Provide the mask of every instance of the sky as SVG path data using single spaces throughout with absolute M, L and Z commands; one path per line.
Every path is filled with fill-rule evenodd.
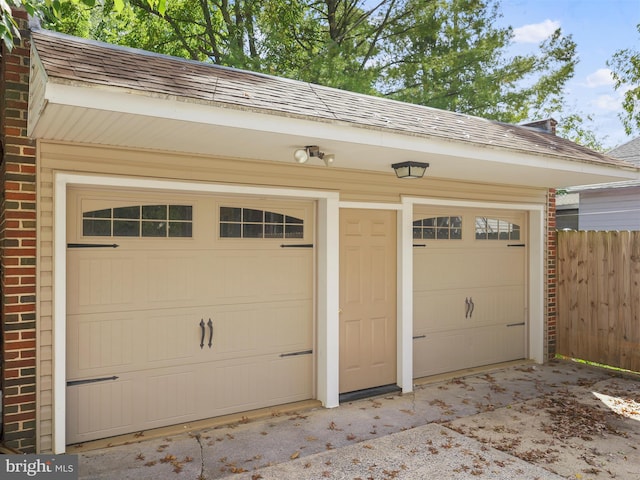
M 637 29 L 640 19 L 640 0 L 501 0 L 502 18 L 496 23 L 501 26 L 511 25 L 514 29 L 514 51 L 518 53 L 533 53 L 541 41 L 548 37 L 559 26 L 565 35 L 571 34 L 576 43 L 579 60 L 574 77 L 568 82 L 565 94 L 566 101 L 571 108 L 580 113 L 593 115 L 593 123 L 587 125 L 608 150 L 635 138 L 625 134 L 622 122 L 618 116 L 622 109 L 623 92 L 615 89 L 607 62 L 617 50 L 628 48 L 640 51 L 640 34 Z

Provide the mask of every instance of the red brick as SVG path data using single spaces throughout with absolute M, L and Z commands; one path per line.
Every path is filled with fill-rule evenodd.
M 7 257 L 11 257 L 15 256 L 20 257 L 34 257 L 36 254 L 36 249 L 32 248 L 8 248 L 4 250 L 4 255 Z
M 27 412 L 16 414 L 10 414 L 6 415 L 5 420 L 5 424 L 13 423 L 16 422 L 29 421 L 34 419 L 34 413 L 33 411 L 31 412 Z
M 30 367 L 35 367 L 36 363 L 35 362 L 35 357 L 31 358 L 30 358 L 22 360 L 14 360 L 5 362 L 5 368 L 12 369 L 16 369 Z
M 35 286 L 9 286 L 4 289 L 5 294 L 29 294 L 27 293 L 35 294 Z
M 14 350 L 12 351 L 27 349 L 35 349 L 35 340 L 24 340 L 26 341 L 9 342 L 5 342 L 5 351 Z
M 36 212 L 32 211 L 6 211 L 5 213 L 5 217 L 15 219 L 13 218 L 22 219 L 35 219 L 36 217 Z
M 35 234 L 35 230 L 7 230 L 5 233 L 5 237 L 8 238 L 32 238 L 36 236 Z
M 35 267 L 19 267 L 15 268 L 11 268 L 5 269 L 4 275 L 8 276 L 18 276 L 31 275 L 35 275 Z
M 35 311 L 35 305 L 33 304 L 15 304 L 13 305 L 5 305 L 5 312 L 8 313 L 13 313 L 28 312 Z
M 27 395 L 20 395 L 11 397 L 9 396 L 5 397 L 5 405 L 15 405 L 23 403 L 27 403 L 34 402 L 35 400 L 35 394 L 31 394 Z
M 21 136 L 22 134 L 22 130 L 14 127 L 6 127 L 5 130 L 5 135 L 12 136 Z M 7 105 L 7 106 L 11 107 L 11 105 Z
M 35 193 L 29 193 L 10 191 L 6 191 L 5 196 L 7 200 L 18 200 L 35 201 L 36 197 Z

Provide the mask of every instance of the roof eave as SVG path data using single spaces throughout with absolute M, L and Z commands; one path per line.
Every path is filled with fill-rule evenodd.
M 559 155 L 552 150 L 544 155 L 434 136 L 411 134 L 390 128 L 371 127 L 322 118 L 195 99 L 47 77 L 45 70 L 36 68 L 32 74 L 31 85 L 43 85 L 42 100 L 30 111 L 29 136 L 46 140 L 107 145 L 259 160 L 292 162 L 292 150 L 304 145 L 317 144 L 324 150 L 336 155 L 335 167 L 390 172 L 390 163 L 407 160 L 430 161 L 429 175 L 454 180 L 542 187 L 564 187 L 571 185 L 638 179 L 638 169 L 595 162 L 575 161 Z

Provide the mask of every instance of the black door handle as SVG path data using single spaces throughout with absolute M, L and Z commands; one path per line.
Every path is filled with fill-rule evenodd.
M 213 323 L 211 319 L 210 318 L 207 324 L 209 328 L 209 341 L 208 345 L 210 349 L 212 347 L 213 331 Z
M 201 337 L 200 348 L 202 349 L 204 346 L 205 328 L 205 324 L 203 319 L 202 318 L 200 324 L 201 330 Z

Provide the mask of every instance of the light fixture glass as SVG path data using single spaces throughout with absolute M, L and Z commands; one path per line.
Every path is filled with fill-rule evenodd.
M 392 164 L 392 168 L 393 168 L 398 178 L 422 178 L 424 175 L 426 170 L 429 166 L 429 163 L 425 163 L 412 161 L 403 162 Z
M 299 149 L 295 150 L 294 155 L 294 159 L 295 159 L 297 163 L 304 163 L 308 161 L 309 157 L 309 155 L 307 150 L 306 148 L 304 149 Z

